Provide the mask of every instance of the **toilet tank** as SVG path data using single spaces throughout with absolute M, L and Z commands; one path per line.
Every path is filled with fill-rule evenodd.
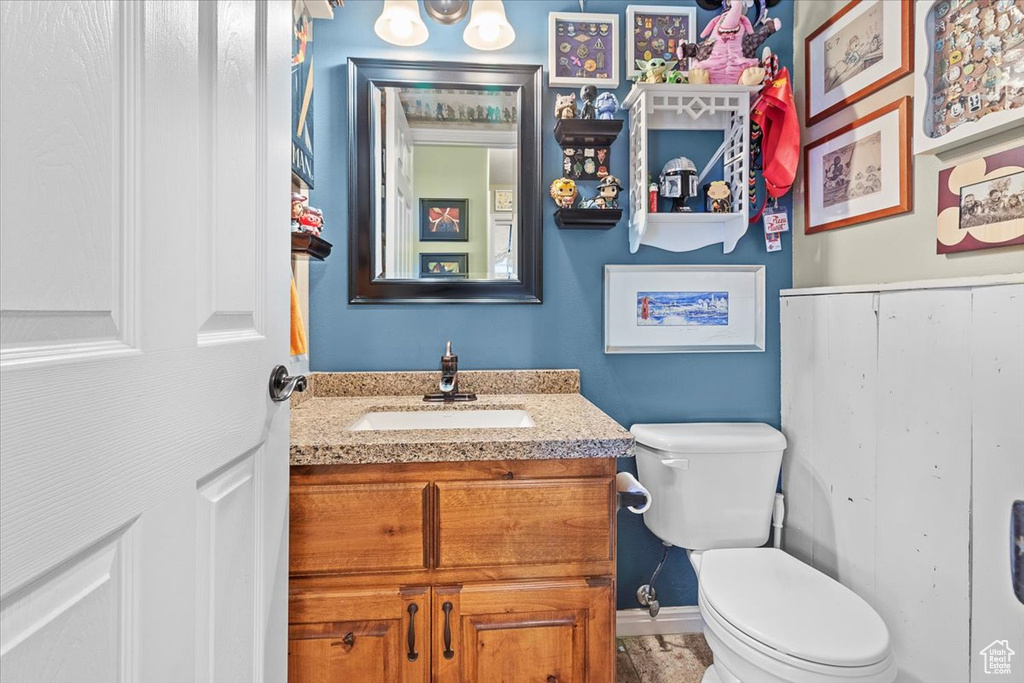
M 757 423 L 678 423 L 674 424 L 637 424 L 630 429 L 636 440 L 635 453 L 640 482 L 651 492 L 652 505 L 644 515 L 645 525 L 662 540 L 676 546 L 694 550 L 762 546 L 768 539 L 775 492 L 786 439 L 782 433 L 767 424 Z

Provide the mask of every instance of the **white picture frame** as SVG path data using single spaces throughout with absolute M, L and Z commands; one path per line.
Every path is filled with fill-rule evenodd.
M 937 155 L 1002 132 L 1024 127 L 1024 109 L 1018 108 L 989 113 L 979 120 L 965 122 L 940 137 L 930 137 L 933 108 L 932 97 L 933 93 L 929 79 L 933 69 L 934 43 L 929 37 L 935 32 L 932 11 L 941 0 L 917 0 L 915 8 L 916 50 L 916 66 L 914 77 L 913 149 L 915 155 Z M 1013 51 L 1024 50 L 1023 46 Z
M 682 7 L 675 5 L 628 5 L 626 11 L 626 25 L 624 29 L 626 40 L 626 50 L 624 56 L 626 64 L 625 74 L 627 79 L 632 79 L 639 75 L 640 71 L 636 68 L 637 50 L 637 29 L 648 30 L 643 27 L 638 27 L 637 20 L 643 21 L 645 17 L 679 17 L 684 20 L 686 32 L 682 39 L 690 43 L 696 42 L 697 33 L 696 28 L 697 16 L 696 7 Z M 686 64 L 675 67 L 678 71 L 687 72 Z M 668 36 L 677 39 L 677 44 L 680 36 Z M 660 55 L 652 53 L 652 57 Z
M 621 55 L 619 32 L 619 18 L 617 14 L 608 14 L 573 12 L 550 12 L 549 17 L 548 58 L 548 82 L 550 87 L 594 85 L 603 89 L 617 88 L 619 84 Z M 605 66 L 592 72 L 594 76 L 587 76 L 587 61 L 599 54 L 594 51 L 596 45 L 600 45 L 600 53 Z M 576 27 L 580 24 L 594 25 L 599 29 L 590 41 L 576 31 Z M 581 47 L 587 47 L 588 53 L 581 57 L 578 53 Z M 573 35 L 566 35 L 566 29 L 571 23 Z M 578 72 L 571 75 L 558 72 L 567 70 Z M 574 59 L 581 63 L 577 66 Z M 608 30 L 604 31 L 604 26 L 608 26 Z M 564 66 L 561 60 L 567 60 Z
M 764 352 L 765 348 L 765 265 L 606 265 L 604 271 L 604 350 L 606 354 L 646 353 Z
M 514 190 L 499 190 L 493 190 L 493 211 L 498 212 L 514 212 Z

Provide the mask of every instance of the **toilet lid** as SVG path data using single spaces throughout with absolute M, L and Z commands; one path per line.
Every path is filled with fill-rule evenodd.
M 836 666 L 867 666 L 882 661 L 889 652 L 889 634 L 884 622 L 863 599 L 833 579 L 779 550 L 772 548 L 711 549 L 702 554 L 699 572 L 699 586 L 702 599 L 723 618 L 748 636 L 777 651 L 815 663 Z

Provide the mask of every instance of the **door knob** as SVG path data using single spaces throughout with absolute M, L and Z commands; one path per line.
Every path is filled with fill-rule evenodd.
M 289 376 L 287 368 L 282 365 L 278 365 L 272 371 L 269 384 L 269 392 L 273 401 L 278 402 L 282 402 L 288 400 L 294 391 L 304 391 L 307 387 L 307 380 L 305 375 Z

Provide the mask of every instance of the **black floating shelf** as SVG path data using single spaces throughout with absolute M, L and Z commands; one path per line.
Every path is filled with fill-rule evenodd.
M 333 245 L 325 240 L 310 233 L 291 232 L 291 249 L 292 253 L 300 253 L 307 254 L 312 258 L 318 260 L 324 260 L 330 255 Z
M 557 226 L 562 229 L 584 229 L 607 230 L 612 228 L 621 220 L 623 209 L 581 209 L 577 208 L 571 209 L 562 208 L 555 211 L 555 221 Z
M 609 147 L 621 131 L 624 121 L 620 119 L 558 119 L 555 126 L 554 135 L 560 146 L 579 146 L 586 145 L 598 147 Z

